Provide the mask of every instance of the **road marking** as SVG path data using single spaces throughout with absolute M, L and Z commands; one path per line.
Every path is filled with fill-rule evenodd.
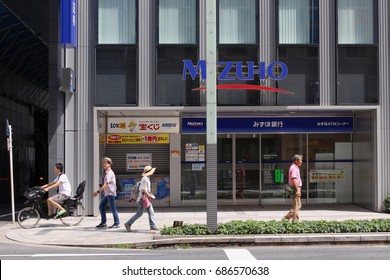
M 49 254 L 30 254 L 10 255 L 0 255 L 0 259 L 2 257 L 29 257 L 33 258 L 50 257 L 83 257 L 94 256 L 92 257 L 99 256 L 128 256 L 151 255 L 151 253 L 122 253 L 124 254 L 116 253 L 85 253 L 79 254 L 81 253 L 67 254 L 53 254 L 47 253 Z
M 225 252 L 229 260 L 256 260 L 256 259 L 248 250 L 244 249 L 224 249 Z

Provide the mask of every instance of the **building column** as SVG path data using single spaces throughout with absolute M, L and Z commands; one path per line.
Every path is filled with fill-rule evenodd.
M 156 34 L 154 34 L 155 18 L 153 15 L 155 15 L 155 4 L 155 0 L 146 0 L 142 1 L 138 1 L 139 9 L 139 17 L 138 21 L 139 29 L 138 35 L 139 45 L 139 52 L 138 56 L 139 60 L 138 67 L 139 79 L 138 107 L 150 107 L 154 102 L 154 93 L 155 91 L 154 86 L 155 76 L 154 72 L 149 70 L 155 68 L 155 42 Z
M 390 98 L 389 94 L 390 90 L 390 73 L 389 69 L 390 61 L 389 47 L 390 43 L 389 37 L 390 23 L 389 19 L 390 13 L 390 5 L 388 0 L 378 0 L 378 10 L 379 50 L 379 99 L 380 109 L 377 115 L 378 120 L 377 121 L 377 151 L 378 157 L 377 180 L 378 180 L 377 211 L 381 211 L 383 206 L 383 200 L 390 192 L 390 177 L 389 173 L 390 167 L 390 149 L 389 145 L 390 141 Z
M 98 212 L 98 207 L 96 201 L 92 196 L 92 191 L 98 186 L 99 168 L 100 162 L 94 162 L 93 143 L 99 139 L 94 139 L 94 130 L 96 130 L 93 109 L 94 111 L 95 81 L 94 77 L 95 69 L 95 46 L 94 48 L 95 28 L 95 10 L 94 1 L 78 1 L 78 45 L 76 51 L 75 68 L 76 86 L 76 90 L 69 99 L 65 112 L 67 126 L 66 130 L 65 145 L 65 157 L 71 159 L 67 164 L 72 164 L 74 168 L 74 177 L 73 181 L 76 187 L 82 180 L 87 180 L 87 185 L 84 197 L 84 205 L 86 209 L 86 215 L 96 215 Z
M 335 1 L 319 1 L 319 51 L 319 81 L 320 103 L 321 106 L 327 106 L 336 104 L 336 58 L 336 31 L 335 26 L 336 18 Z
M 259 61 L 263 61 L 268 65 L 275 60 L 276 56 L 276 30 L 275 23 L 276 17 L 275 10 L 275 0 L 259 0 L 259 43 L 260 41 L 259 50 Z M 263 92 L 259 92 L 260 96 L 259 97 L 261 106 L 272 106 L 276 105 L 276 99 L 277 95 L 274 93 Z M 262 80 L 260 84 L 264 86 L 275 87 L 276 85 L 275 81 L 268 78 L 266 80 Z

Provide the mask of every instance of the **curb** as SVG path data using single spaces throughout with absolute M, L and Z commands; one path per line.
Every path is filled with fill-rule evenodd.
M 390 243 L 390 233 L 366 233 L 347 234 L 342 233 L 338 234 L 293 234 L 259 235 L 251 235 L 239 236 L 235 235 L 229 236 L 214 235 L 204 236 L 172 236 L 156 235 L 152 241 L 148 241 L 132 243 L 126 243 L 137 248 L 170 246 L 183 244 L 200 245 L 212 244 L 219 245 L 229 244 L 236 245 L 252 245 L 257 246 L 262 245 L 266 246 L 285 245 L 298 245 L 329 244 L 345 244 L 368 243 Z

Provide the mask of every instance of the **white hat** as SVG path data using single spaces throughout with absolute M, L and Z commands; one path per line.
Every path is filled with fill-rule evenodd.
M 143 171 L 142 176 L 149 176 L 153 175 L 154 171 L 155 173 L 156 168 L 152 168 L 151 166 L 145 166 L 144 169 L 144 173 Z
M 112 161 L 111 158 L 107 157 L 104 157 L 102 160 L 102 162 L 106 162 L 110 164 L 111 165 L 112 165 Z

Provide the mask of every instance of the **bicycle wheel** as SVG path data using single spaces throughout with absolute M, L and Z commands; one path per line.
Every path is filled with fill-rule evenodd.
M 41 218 L 39 212 L 35 209 L 31 207 L 26 207 L 19 211 L 17 219 L 19 224 L 22 228 L 28 229 L 36 227 L 39 222 L 40 218 Z
M 68 209 L 64 216 L 61 216 L 60 219 L 63 224 L 69 226 L 75 226 L 79 224 L 80 224 L 84 217 L 84 209 L 83 205 L 79 202 L 78 201 L 76 208 L 71 207 L 73 208 Z

